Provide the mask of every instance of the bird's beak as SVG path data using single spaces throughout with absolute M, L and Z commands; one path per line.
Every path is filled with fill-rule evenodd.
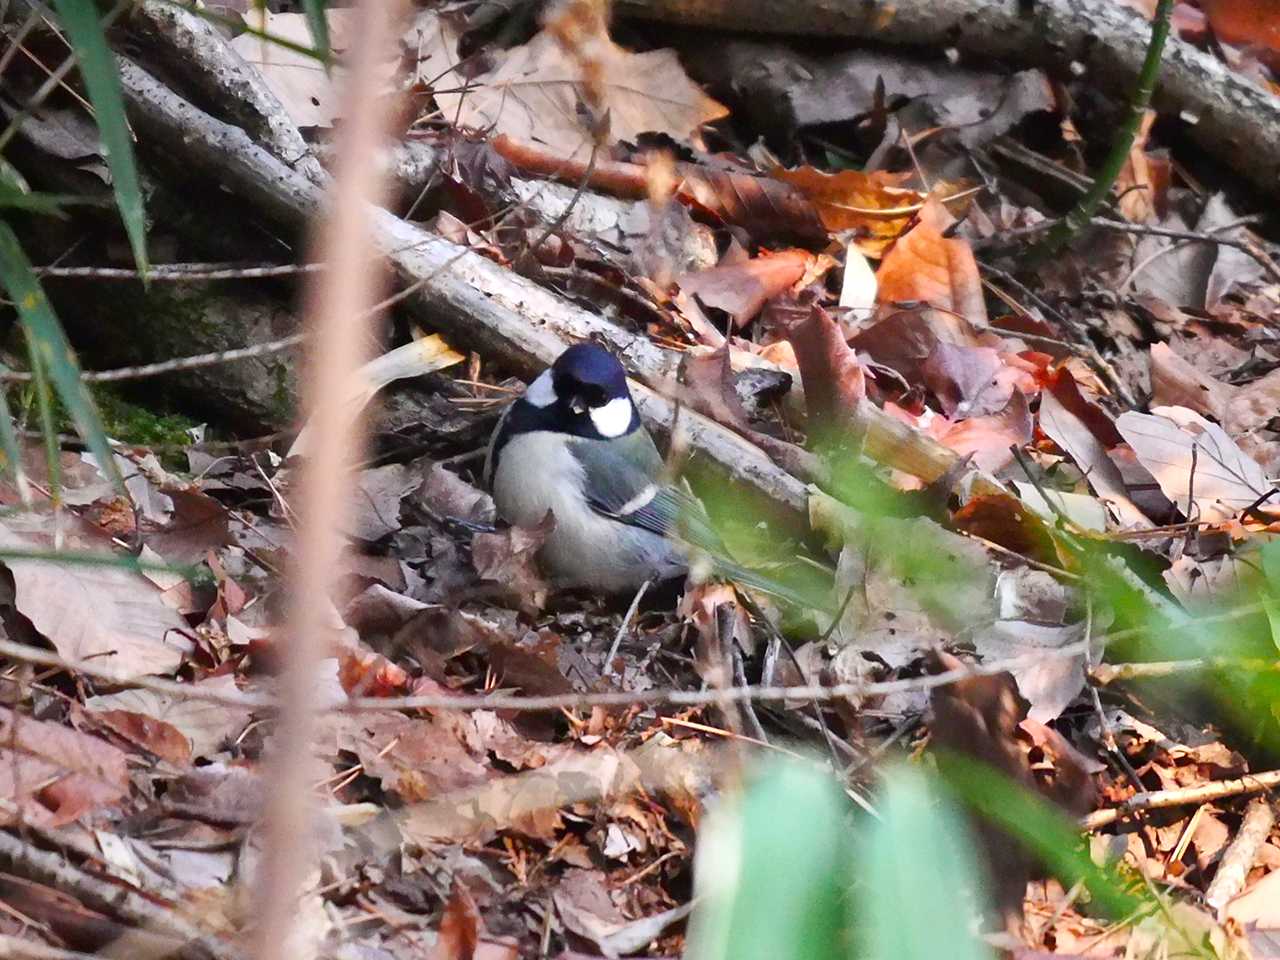
M 574 397 L 570 402 L 570 408 L 573 413 L 579 415 L 586 413 L 588 408 L 584 401 L 578 397 Z

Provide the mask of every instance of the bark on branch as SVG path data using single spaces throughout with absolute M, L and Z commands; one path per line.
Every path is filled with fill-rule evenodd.
M 1111 0 L 845 0 L 620 0 L 614 5 L 619 15 L 665 22 L 762 33 L 866 40 L 880 43 L 955 49 L 974 57 L 996 57 L 1026 65 L 1044 66 L 1066 73 L 1075 63 L 1084 67 L 1091 82 L 1126 99 L 1141 70 L 1151 26 L 1131 8 Z M 1190 121 L 1189 134 L 1205 151 L 1267 192 L 1280 185 L 1280 100 L 1212 56 L 1172 37 L 1167 45 L 1153 104 L 1161 111 L 1182 115 Z

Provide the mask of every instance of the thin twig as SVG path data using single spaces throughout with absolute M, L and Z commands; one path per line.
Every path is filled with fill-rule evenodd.
M 239 954 L 175 912 L 158 905 L 140 894 L 111 882 L 91 875 L 70 864 L 62 855 L 38 849 L 19 838 L 0 830 L 0 861 L 9 865 L 10 871 L 39 881 L 76 896 L 91 906 L 123 919 L 141 930 L 147 930 L 157 942 L 168 941 L 171 950 L 192 947 L 208 956 L 230 960 Z
M 256 279 L 314 273 L 328 268 L 325 264 L 315 263 L 293 264 L 243 265 L 229 263 L 179 263 L 155 265 L 148 269 L 147 280 L 154 282 L 203 282 L 244 279 Z M 37 276 L 62 279 L 139 280 L 140 274 L 136 268 L 97 267 L 91 266 L 65 267 L 51 266 L 35 267 L 34 272 Z
M 725 698 L 775 702 L 799 699 L 823 701 L 925 691 L 973 676 L 989 675 L 1043 662 L 1045 657 L 1073 657 L 1082 655 L 1085 644 L 1078 642 L 1055 649 L 967 667 L 934 675 L 899 680 L 831 685 L 758 686 L 719 691 L 686 691 L 665 689 L 537 696 L 502 694 L 384 698 L 356 698 L 328 708 L 328 712 L 372 712 L 402 710 L 472 710 L 548 711 L 643 705 L 700 706 L 717 703 Z M 0 638 L 0 655 L 24 662 L 48 666 L 101 679 L 117 686 L 149 690 L 185 699 L 215 702 L 253 710 L 274 711 L 280 703 L 272 696 L 203 689 L 199 686 L 151 677 L 121 678 L 108 668 L 90 662 L 72 663 L 53 652 Z M 1227 622 L 1264 611 L 1265 603 L 1258 602 L 1209 616 L 1160 625 L 1164 632 L 1196 629 L 1211 623 Z M 1146 634 L 1149 629 L 1135 626 L 1095 638 L 1094 643 L 1104 645 Z M 1190 661 L 1191 669 L 1215 667 L 1214 661 Z M 1280 664 L 1265 663 L 1268 670 L 1280 669 Z M 1105 670 L 1105 663 L 1094 669 L 1096 674 Z
M 1217 781 L 1191 787 L 1149 792 L 1145 794 L 1133 796 L 1120 806 L 1098 810 L 1082 819 L 1082 824 L 1085 830 L 1094 830 L 1111 824 L 1135 812 L 1209 802 L 1235 796 L 1272 790 L 1280 785 L 1280 770 L 1273 770 L 1236 779 Z
M 639 587 L 621 622 L 605 662 L 605 671 L 610 671 L 632 619 L 635 615 L 642 600 L 652 581 L 646 579 Z M 620 677 L 623 671 L 618 671 Z

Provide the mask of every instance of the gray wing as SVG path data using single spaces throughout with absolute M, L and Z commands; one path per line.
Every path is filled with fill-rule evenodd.
M 590 505 L 600 514 L 663 536 L 683 531 L 689 517 L 701 514 L 701 506 L 691 495 L 673 486 L 661 483 L 662 460 L 646 431 L 638 430 L 617 440 L 574 439 L 568 445 L 584 471 L 584 485 Z

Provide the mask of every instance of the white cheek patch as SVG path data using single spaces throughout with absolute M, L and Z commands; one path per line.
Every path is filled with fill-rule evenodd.
M 542 408 L 548 407 L 556 402 L 557 398 L 552 377 L 551 370 L 546 370 L 528 386 L 524 395 L 524 399 L 535 407 Z
M 632 421 L 633 409 L 630 399 L 626 397 L 617 397 L 601 406 L 590 409 L 590 416 L 595 427 L 601 436 L 608 438 L 619 437 L 626 433 Z

